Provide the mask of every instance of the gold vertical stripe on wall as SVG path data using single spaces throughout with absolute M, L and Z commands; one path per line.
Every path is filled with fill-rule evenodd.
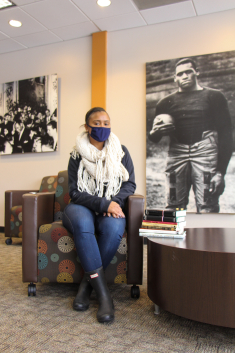
M 106 95 L 107 73 L 107 30 L 102 32 L 92 33 L 92 100 L 91 102 L 93 108 L 97 106 L 102 107 L 106 110 Z

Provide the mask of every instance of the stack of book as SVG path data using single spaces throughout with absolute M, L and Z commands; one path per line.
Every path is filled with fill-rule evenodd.
M 143 218 L 142 225 L 139 231 L 140 236 L 149 237 L 153 237 L 176 238 L 184 238 L 186 234 L 184 228 L 186 224 L 186 210 L 182 209 L 168 209 L 164 210 L 154 209 L 146 209 L 145 214 Z

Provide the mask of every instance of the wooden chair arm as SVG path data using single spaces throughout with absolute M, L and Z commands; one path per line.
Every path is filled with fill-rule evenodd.
M 127 209 L 127 238 L 128 258 L 127 279 L 127 283 L 136 285 L 137 284 L 142 284 L 143 270 L 143 237 L 139 237 L 139 229 L 141 225 L 144 213 L 144 197 L 141 195 L 136 194 L 129 196 L 128 200 Z
M 54 202 L 55 192 L 44 192 L 46 193 L 30 194 L 23 194 L 23 207 L 22 234 L 23 232 L 22 241 L 22 268 L 23 282 L 37 282 L 37 274 L 38 266 L 37 262 L 38 244 L 38 231 L 40 226 L 44 224 L 49 224 L 53 222 L 54 212 Z

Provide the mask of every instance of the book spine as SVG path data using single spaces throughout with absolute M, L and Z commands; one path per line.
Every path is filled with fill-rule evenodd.
M 166 217 L 156 216 L 146 215 L 145 218 L 145 220 L 149 220 L 165 222 L 177 222 L 175 223 L 183 222 L 185 221 L 185 217 Z
M 165 222 L 176 222 L 176 219 L 173 217 L 167 217 L 157 216 L 147 215 L 145 219 L 148 220 L 153 220 Z
M 175 217 L 177 223 L 182 222 L 183 222 L 187 219 L 186 218 L 185 216 L 181 216 L 179 217 Z
M 150 226 L 142 225 L 141 229 L 152 229 L 152 230 L 156 229 L 163 230 L 174 231 L 178 230 L 177 226 L 170 227 L 158 226 Z
M 138 235 L 145 237 L 151 237 L 162 238 L 166 238 L 171 239 L 171 238 L 175 239 L 173 238 L 181 239 L 185 238 L 186 234 L 185 233 L 181 234 L 158 234 L 148 233 L 150 234 L 145 233 L 141 233 Z
M 167 217 L 173 217 L 186 216 L 186 210 L 173 210 L 169 209 L 165 210 L 149 209 L 146 209 L 145 212 L 146 215 L 158 216 Z
M 146 229 L 140 228 L 139 232 L 141 233 L 154 234 L 181 234 L 185 231 L 182 230 L 179 230 L 171 231 L 168 229 L 169 230 L 155 229 Z
M 159 230 L 168 230 L 173 231 L 171 230 L 176 231 L 183 231 L 186 225 L 186 223 L 182 223 L 184 222 L 177 224 L 173 226 L 167 226 L 159 225 L 155 226 L 143 224 L 141 226 L 142 229 Z
M 183 224 L 183 222 L 179 223 L 174 223 L 170 224 L 164 223 L 158 222 L 160 223 L 152 223 L 142 222 L 142 227 L 145 228 L 145 227 L 148 228 L 157 228 L 155 229 L 161 228 L 159 229 L 164 228 L 182 228 Z
M 144 225 L 156 227 L 161 226 L 172 227 L 180 225 L 186 224 L 186 221 L 178 222 L 167 222 L 155 221 L 143 220 L 142 223 Z
M 142 225 L 140 229 L 158 230 L 173 231 L 184 231 L 184 226 L 168 227 L 152 227 L 144 226 Z
M 147 215 L 161 216 L 165 215 L 163 213 L 163 211 L 159 210 L 147 210 L 146 208 L 145 213 Z
M 142 223 L 150 224 L 154 224 L 167 225 L 171 226 L 176 225 L 177 225 L 177 222 L 168 222 L 156 221 L 143 219 Z

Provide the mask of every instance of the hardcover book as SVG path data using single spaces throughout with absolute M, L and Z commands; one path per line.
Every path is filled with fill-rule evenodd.
M 142 224 L 143 225 L 151 227 L 160 227 L 162 226 L 167 227 L 182 226 L 186 226 L 186 221 L 178 222 L 167 222 L 157 221 L 147 220 L 143 219 Z
M 148 237 L 167 238 L 185 238 L 186 234 L 186 231 L 185 231 L 182 233 L 175 234 L 169 233 L 158 233 L 148 232 L 150 233 L 143 232 L 139 232 L 140 237 L 141 236 Z
M 151 226 L 142 224 L 141 230 L 142 228 L 145 229 L 152 229 L 152 230 L 156 229 L 169 230 L 173 230 L 173 231 L 181 228 L 177 228 L 177 226 L 169 226 L 171 227 L 163 226 Z
M 172 230 L 183 230 L 185 225 L 183 222 L 178 224 L 168 225 L 165 223 L 161 224 L 161 223 L 154 224 L 148 223 L 143 222 L 141 228 L 146 229 L 155 229 Z
M 153 215 L 145 215 L 144 218 L 146 220 L 158 221 L 167 222 L 177 222 L 175 223 L 183 222 L 185 221 L 185 217 L 184 216 L 182 217 L 169 217 Z
M 186 216 L 186 210 L 182 209 L 178 210 L 179 209 L 167 209 L 163 210 L 155 209 L 146 209 L 145 212 L 146 215 L 158 216 L 167 217 L 173 217 Z
M 139 232 L 141 233 L 152 234 L 172 234 L 170 235 L 182 234 L 186 231 L 183 230 L 178 230 L 172 231 L 168 230 L 156 229 L 148 229 L 140 228 Z

